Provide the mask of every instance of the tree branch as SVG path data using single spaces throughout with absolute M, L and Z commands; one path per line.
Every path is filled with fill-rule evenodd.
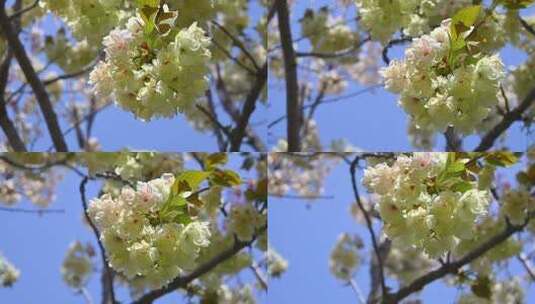
M 444 134 L 446 141 L 446 151 L 449 152 L 457 152 L 462 151 L 462 140 L 455 130 L 452 126 L 449 126 Z
M 98 229 L 94 224 L 89 216 L 87 209 L 88 207 L 86 197 L 86 185 L 90 178 L 86 176 L 82 180 L 80 184 L 80 192 L 84 213 L 86 220 L 91 227 L 97 240 L 98 245 L 100 250 L 102 260 L 104 268 L 103 273 L 103 284 L 104 282 L 103 291 L 102 304 L 113 304 L 117 303 L 114 292 L 113 281 L 113 274 L 112 270 L 109 266 L 108 261 L 104 247 L 100 239 L 100 235 Z
M 457 273 L 459 269 L 475 260 L 483 255 L 488 251 L 506 240 L 514 234 L 521 231 L 526 227 L 530 220 L 534 215 L 534 213 L 530 213 L 525 222 L 521 225 L 513 225 L 508 222 L 505 230 L 491 238 L 472 251 L 468 253 L 463 257 L 456 261 L 444 264 L 439 268 L 426 274 L 415 280 L 409 285 L 402 288 L 395 293 L 387 295 L 383 300 L 384 303 L 397 303 L 412 294 L 422 289 L 427 285 L 443 277 L 448 274 L 453 274 Z
M 15 152 L 25 152 L 27 151 L 26 147 L 19 134 L 14 124 L 9 117 L 7 106 L 4 96 L 5 89 L 7 85 L 8 77 L 12 59 L 12 51 L 8 49 L 6 58 L 0 67 L 0 125 L 6 136 L 8 140 L 9 144 Z
M 524 253 L 519 253 L 521 254 L 517 255 L 517 258 L 522 265 L 523 266 L 530 277 L 532 281 L 535 281 L 535 271 L 531 265 L 528 259 L 525 255 Z
M 236 239 L 233 246 L 224 251 L 188 274 L 184 276 L 180 276 L 175 279 L 169 284 L 167 286 L 160 289 L 151 291 L 132 303 L 133 304 L 149 304 L 158 298 L 175 291 L 180 288 L 184 288 L 191 282 L 197 278 L 207 273 L 219 265 L 232 257 L 244 248 L 250 246 L 256 239 L 256 235 L 251 241 L 243 242 Z M 257 232 L 261 233 L 268 229 L 266 225 Z
M 0 205 L 0 211 L 7 212 L 17 213 L 38 214 L 38 215 L 50 213 L 65 213 L 65 209 L 26 209 L 22 208 L 2 207 Z
M 18 61 L 21 68 L 33 90 L 46 122 L 50 134 L 55 147 L 58 152 L 67 152 L 68 150 L 67 146 L 62 134 L 57 118 L 56 114 L 53 109 L 52 104 L 43 84 L 37 75 L 25 50 L 23 45 L 19 39 L 17 33 L 14 29 L 6 12 L 5 5 L 7 0 L 0 0 L 0 25 L 9 45 Z
M 516 121 L 521 120 L 523 113 L 534 103 L 535 99 L 535 88 L 533 88 L 524 99 L 520 105 L 511 111 L 505 114 L 502 120 L 482 138 L 480 144 L 476 147 L 475 152 L 481 152 L 486 151 L 492 147 L 499 136 L 504 132 Z
M 276 0 L 275 4 L 277 8 L 280 36 L 284 60 L 286 80 L 286 107 L 288 120 L 287 129 L 288 151 L 291 152 L 301 152 L 300 132 L 302 121 L 300 107 L 299 103 L 298 88 L 299 87 L 297 73 L 297 67 L 295 51 L 293 47 L 291 30 L 289 18 L 288 4 L 286 0 Z
M 37 7 L 39 0 L 35 0 L 33 4 L 32 4 L 27 7 L 21 9 L 14 13 L 10 16 L 9 17 L 11 20 L 17 18 L 21 16 L 25 13 Z
M 249 123 L 250 118 L 252 114 L 256 108 L 256 103 L 262 91 L 265 86 L 267 79 L 267 69 L 268 67 L 266 62 L 261 69 L 257 72 L 256 76 L 256 80 L 252 88 L 247 96 L 243 106 L 242 112 L 239 119 L 235 129 L 232 131 L 230 139 L 231 143 L 230 152 L 239 152 L 243 139 L 246 134 L 246 129 Z
M 386 286 L 384 273 L 383 258 L 380 250 L 378 244 L 377 238 L 373 229 L 372 221 L 363 204 L 360 198 L 357 185 L 356 178 L 356 168 L 360 160 L 360 156 L 357 155 L 352 162 L 350 166 L 350 170 L 352 186 L 356 202 L 365 219 L 367 227 L 369 231 L 375 255 L 378 265 L 378 269 L 382 294 L 383 295 L 387 295 L 387 290 Z

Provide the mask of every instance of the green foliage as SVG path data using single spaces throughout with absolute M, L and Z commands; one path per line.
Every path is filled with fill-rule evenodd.
M 503 152 L 481 153 L 449 153 L 444 170 L 439 174 L 435 180 L 429 181 L 427 185 L 428 189 L 431 193 L 437 193 L 445 189 L 450 189 L 454 191 L 465 192 L 473 188 L 473 182 L 477 181 L 477 176 L 482 170 L 485 165 L 490 165 L 498 167 L 508 167 L 517 163 L 520 156 L 512 152 L 504 151 Z M 481 159 L 484 163 L 480 162 Z
M 152 48 L 158 47 L 159 38 L 167 36 L 175 26 L 175 23 L 178 16 L 178 11 L 170 11 L 167 6 L 162 1 L 156 0 L 137 0 L 136 4 L 140 16 L 143 21 L 145 37 L 147 38 L 148 45 Z
M 491 281 L 488 276 L 479 276 L 475 282 L 471 285 L 471 291 L 478 297 L 490 300 L 492 296 L 491 283 Z
M 205 157 L 203 161 L 204 165 L 207 170 L 211 170 L 215 168 L 220 165 L 225 165 L 228 161 L 228 157 L 227 153 L 214 153 Z
M 246 198 L 250 201 L 256 201 L 267 202 L 267 191 L 268 181 L 266 177 L 258 182 L 255 188 L 250 188 L 246 190 L 245 194 Z
M 190 170 L 192 171 L 185 171 L 177 176 L 173 185 L 172 185 L 169 197 L 167 201 L 160 210 L 159 217 L 160 221 L 165 222 L 174 222 L 186 224 L 192 221 L 192 217 L 196 216 L 198 208 L 202 207 L 202 203 L 199 199 L 198 194 L 199 185 L 208 178 L 209 174 L 208 172 Z
M 159 220 L 163 222 L 174 222 L 188 224 L 198 213 L 199 209 L 203 207 L 203 203 L 198 196 L 208 188 L 200 188 L 201 184 L 208 182 L 209 186 L 217 186 L 228 187 L 239 186 L 242 182 L 239 174 L 231 170 L 223 169 L 218 167 L 224 165 L 229 161 L 226 153 L 214 153 L 207 156 L 203 159 L 205 170 L 193 170 L 185 171 L 177 175 L 171 189 L 169 197 L 160 210 L 159 216 Z M 266 192 L 265 196 L 267 197 L 267 181 L 266 184 Z M 262 193 L 257 194 L 262 196 Z
M 460 10 L 452 18 L 449 30 L 450 46 L 450 51 L 448 55 L 448 65 L 452 70 L 462 58 L 466 58 L 468 53 L 469 43 L 465 40 L 471 33 L 476 22 L 481 12 L 481 5 L 477 5 L 473 6 L 470 6 Z
M 504 5 L 506 8 L 511 9 L 523 9 L 528 7 L 534 3 L 535 3 L 535 0 L 501 0 L 500 3 Z

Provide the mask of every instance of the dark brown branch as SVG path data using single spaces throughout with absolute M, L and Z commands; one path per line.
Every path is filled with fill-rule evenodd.
M 407 286 L 402 288 L 395 293 L 386 296 L 383 301 L 385 303 L 397 303 L 410 295 L 423 289 L 427 285 L 449 274 L 456 274 L 459 269 L 480 257 L 490 250 L 506 240 L 514 234 L 523 230 L 527 225 L 534 214 L 530 214 L 523 225 L 513 225 L 508 222 L 506 228 L 500 233 L 494 236 L 458 260 L 452 262 L 446 263 L 439 268 L 420 277 Z
M 289 18 L 288 4 L 286 0 L 275 0 L 277 9 L 278 21 L 285 68 L 286 86 L 286 108 L 288 120 L 287 125 L 287 130 L 288 152 L 301 152 L 301 147 L 300 133 L 302 121 L 298 91 L 299 87 L 297 73 L 297 65 L 295 51 L 293 47 L 292 36 Z
M 100 239 L 100 235 L 98 229 L 92 221 L 87 211 L 88 207 L 86 196 L 86 185 L 89 180 L 89 177 L 84 177 L 80 184 L 80 193 L 85 216 L 86 220 L 91 227 L 97 240 L 98 246 L 100 250 L 102 260 L 104 268 L 103 271 L 103 280 L 102 280 L 105 284 L 103 288 L 102 304 L 113 304 L 117 303 L 114 292 L 113 279 L 113 271 L 109 266 L 105 250 L 103 245 Z
M 97 63 L 92 63 L 78 71 L 57 76 L 51 79 L 45 80 L 44 79 L 43 83 L 46 87 L 58 81 L 63 80 L 69 79 L 76 78 L 85 74 L 89 72 L 93 69 L 96 64 Z
M 522 253 L 518 255 L 517 254 L 517 258 L 522 265 L 525 269 L 529 276 L 530 276 L 531 280 L 535 282 L 535 271 L 530 264 L 529 261 L 526 256 Z
M 243 242 L 236 239 L 232 247 L 222 252 L 204 264 L 200 266 L 190 273 L 182 277 L 178 277 L 165 287 L 161 289 L 151 291 L 132 303 L 133 304 L 150 304 L 155 300 L 180 288 L 186 287 L 190 282 L 212 270 L 220 264 L 231 258 L 240 251 L 246 247 L 250 246 L 257 238 L 253 238 L 251 241 Z M 258 232 L 261 233 L 265 231 L 268 227 L 262 227 Z
M 369 270 L 371 280 L 370 281 L 370 290 L 368 296 L 368 303 L 377 303 L 381 296 L 380 292 L 382 287 L 381 282 L 382 282 L 381 277 L 381 266 L 379 263 L 377 258 L 373 258 L 371 262 Z M 391 246 L 391 241 L 388 239 L 386 239 L 380 243 L 378 247 L 379 251 L 379 255 L 383 261 L 387 259 L 390 252 Z
M 268 67 L 266 62 L 256 75 L 256 79 L 254 84 L 252 88 L 248 94 L 245 100 L 241 114 L 235 129 L 232 131 L 230 140 L 231 142 L 230 152 L 239 152 L 243 139 L 246 134 L 246 129 L 249 123 L 250 118 L 252 114 L 256 108 L 256 103 L 259 98 L 261 93 L 265 86 L 267 79 L 267 71 Z
M 247 49 L 240 39 L 237 38 L 226 29 L 226 28 L 215 21 L 212 21 L 212 25 L 213 24 L 232 40 L 234 44 L 235 45 L 240 49 L 251 62 L 257 71 L 260 70 L 260 66 L 257 63 L 254 57 Z
M 389 65 L 390 61 L 388 54 L 390 48 L 396 45 L 401 44 L 412 41 L 412 37 L 402 37 L 404 38 L 395 39 L 391 40 L 383 49 L 382 54 L 383 61 L 384 61 L 386 65 Z
M 360 156 L 356 156 L 352 162 L 350 166 L 350 171 L 352 186 L 354 194 L 355 199 L 358 206 L 365 219 L 368 231 L 369 231 L 372 243 L 373 248 L 375 253 L 375 257 L 377 261 L 378 270 L 382 295 L 387 295 L 387 289 L 385 281 L 384 268 L 383 259 L 373 227 L 372 221 L 361 200 L 358 190 L 356 179 L 356 169 L 360 160 Z
M 228 50 L 220 44 L 214 39 L 213 38 L 212 43 L 231 60 L 250 74 L 253 75 L 257 74 L 256 73 L 253 69 L 249 68 L 248 66 L 243 63 L 237 58 L 232 55 L 229 50 Z
M 521 24 L 527 32 L 528 32 L 534 36 L 535 36 L 535 29 L 531 26 L 520 16 L 518 16 L 518 18 Z
M 240 114 L 239 110 L 235 107 L 233 102 L 230 97 L 230 94 L 227 89 L 224 81 L 221 74 L 220 66 L 217 64 L 215 65 L 216 79 L 216 87 L 219 98 L 223 107 L 223 110 L 227 113 L 234 123 L 238 124 L 240 118 Z M 246 135 L 250 139 L 245 142 L 257 151 L 266 151 L 265 146 L 262 141 L 254 132 L 250 127 L 246 127 Z
M 7 104 L 4 98 L 5 89 L 7 85 L 8 77 L 12 59 L 12 51 L 8 49 L 6 58 L 0 67 L 0 126 L 5 134 L 9 144 L 15 152 L 25 152 L 27 151 L 26 147 L 17 130 L 14 124 L 9 117 L 7 109 Z
M 21 16 L 27 12 L 37 7 L 39 0 L 35 0 L 33 4 L 32 4 L 27 7 L 21 9 L 14 13 L 10 16 L 8 17 L 12 20 Z
M 356 54 L 354 53 L 358 51 L 359 51 L 362 46 L 363 45 L 368 42 L 371 41 L 371 37 L 367 37 L 359 42 L 358 44 L 346 50 L 331 53 L 317 52 L 296 52 L 296 56 L 299 57 L 313 57 L 327 59 L 338 58 Z
M 63 137 L 57 118 L 56 113 L 54 112 L 52 104 L 43 84 L 37 75 L 25 50 L 23 45 L 19 39 L 17 33 L 14 29 L 6 12 L 5 5 L 6 0 L 0 0 L 0 26 L 4 35 L 18 62 L 27 80 L 30 84 L 33 90 L 46 122 L 50 134 L 55 147 L 58 152 L 67 152 L 68 150 L 67 145 Z
M 535 100 L 535 88 L 533 88 L 524 99 L 520 105 L 511 111 L 505 114 L 502 120 L 482 138 L 480 144 L 476 147 L 475 151 L 480 152 L 486 151 L 492 147 L 499 136 L 509 128 L 513 123 L 522 119 L 522 114 L 530 108 L 533 104 Z
M 446 151 L 449 152 L 457 152 L 462 151 L 462 140 L 455 130 L 452 126 L 449 126 L 444 134 L 446 141 Z
M 206 90 L 205 94 L 207 101 L 208 105 L 208 109 L 211 115 L 208 117 L 212 119 L 212 116 L 215 121 L 218 121 L 217 113 L 216 111 L 214 102 L 211 88 L 210 88 Z M 224 138 L 223 135 L 222 131 L 219 127 L 218 128 L 219 124 L 216 124 L 214 131 L 215 134 L 217 139 L 219 150 L 219 151 L 223 152 L 227 150 L 227 143 Z

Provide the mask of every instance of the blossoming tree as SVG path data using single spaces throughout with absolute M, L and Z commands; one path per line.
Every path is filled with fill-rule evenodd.
M 63 152 L 76 149 L 67 145 L 66 134 L 75 134 L 79 150 L 91 151 L 99 149 L 98 135 L 92 132 L 98 114 L 113 103 L 139 120 L 147 122 L 160 118 L 189 120 L 191 126 L 190 133 L 200 132 L 214 135 L 214 150 L 229 151 L 265 151 L 261 120 L 257 111 L 266 100 L 267 63 L 265 53 L 266 1 L 195 0 L 140 0 L 132 1 L 98 0 L 84 1 L 30 0 L 0 1 L 0 125 L 3 131 L 1 150 L 26 151 L 31 149 L 32 143 L 47 131 L 56 150 Z
M 341 135 L 347 135 L 354 128 L 368 130 L 364 122 L 372 120 L 362 116 L 371 114 L 375 120 L 383 121 L 382 128 L 389 130 L 391 119 L 401 120 L 403 116 L 386 115 L 384 111 L 373 113 L 365 108 L 380 109 L 375 105 L 380 97 L 363 94 L 383 93 L 383 89 L 398 96 L 397 104 L 406 114 L 408 125 L 406 134 L 412 146 L 417 149 L 430 150 L 437 147 L 437 136 L 443 136 L 448 151 L 461 151 L 468 137 L 475 150 L 486 151 L 493 147 L 503 146 L 502 141 L 509 131 L 519 138 L 529 138 L 529 128 L 533 120 L 533 103 L 535 99 L 535 84 L 533 78 L 533 51 L 535 32 L 532 1 L 513 1 L 505 0 L 481 1 L 411 0 L 407 1 L 359 0 L 322 1 L 317 5 L 294 1 L 277 0 L 274 6 L 277 16 L 270 25 L 269 38 L 270 80 L 282 90 L 274 89 L 273 95 L 282 98 L 286 95 L 286 107 L 273 105 L 275 115 L 269 125 L 269 140 L 278 150 L 299 151 L 343 151 L 357 147 L 373 147 L 363 137 L 346 144 Z M 327 114 L 334 107 L 345 107 L 351 121 L 332 121 L 332 116 L 317 122 L 318 111 Z M 307 140 L 313 136 L 323 140 L 322 145 L 311 147 Z M 523 139 L 508 147 L 514 150 L 524 150 Z M 339 127 L 337 131 L 325 132 L 328 123 Z M 381 139 L 388 142 L 392 133 L 385 132 Z M 504 53 L 511 59 L 506 67 L 503 57 Z M 390 106 L 396 107 L 394 99 Z
M 166 154 L 122 152 L 118 153 L 64 153 L 46 154 L 8 153 L 0 155 L 0 198 L 2 217 L 9 217 L 11 212 L 34 213 L 47 217 L 49 213 L 64 213 L 65 210 L 49 208 L 62 193 L 56 194 L 56 184 L 61 182 L 63 173 L 79 180 L 80 204 L 82 208 L 82 223 L 96 240 L 86 243 L 76 239 L 58 250 L 58 254 L 66 250 L 64 261 L 58 268 L 66 285 L 74 291 L 84 296 L 90 304 L 93 296 L 86 287 L 93 280 L 101 282 L 102 296 L 101 303 L 152 303 L 161 297 L 177 291 L 187 299 L 208 303 L 255 303 L 257 298 L 266 292 L 268 278 L 284 272 L 284 265 L 280 266 L 279 258 L 267 245 L 267 191 L 266 156 L 261 154 L 246 154 L 228 159 L 226 154 Z M 32 268 L 12 264 L 7 258 L 0 256 L 0 286 L 17 288 L 18 276 L 32 276 Z M 99 185 L 101 190 L 96 197 L 87 197 L 86 188 L 92 183 Z M 16 207 L 21 200 L 29 201 L 36 205 L 36 209 Z M 129 290 L 132 299 L 119 297 L 118 290 Z M 36 263 L 42 263 L 36 254 Z M 239 171 L 229 169 L 242 167 Z M 94 278 L 98 272 L 101 279 Z
M 527 296 L 535 278 L 533 247 L 535 207 L 534 187 L 535 183 L 535 150 L 524 153 L 498 152 L 471 152 L 359 153 L 284 154 L 269 158 L 269 195 L 274 198 L 271 204 L 288 204 L 278 200 L 287 199 L 316 200 L 330 198 L 322 194 L 326 177 L 334 167 L 345 167 L 346 185 L 352 197 L 336 197 L 336 201 L 328 201 L 329 204 L 339 204 L 341 200 L 351 201 L 349 213 L 363 229 L 351 233 L 342 231 L 338 239 L 333 241 L 333 248 L 326 264 L 335 278 L 353 289 L 358 300 L 362 303 L 418 303 L 420 292 L 433 283 L 442 281 L 444 288 L 454 288 L 459 291 L 457 298 L 442 298 L 436 303 L 529 303 Z M 358 286 L 357 280 L 370 283 L 367 287 Z M 327 192 L 340 193 L 339 189 L 325 188 Z M 287 171 L 301 172 L 289 178 Z M 272 242 L 280 236 L 270 233 Z M 369 280 L 358 279 L 369 274 Z M 285 236 L 284 241 L 291 240 L 291 236 Z M 325 218 L 317 220 L 325 224 Z M 284 284 L 284 274 L 280 283 Z

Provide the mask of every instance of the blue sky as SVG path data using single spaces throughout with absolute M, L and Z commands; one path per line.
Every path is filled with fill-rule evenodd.
M 369 234 L 365 227 L 354 220 L 349 213 L 350 206 L 354 199 L 351 185 L 348 165 L 341 163 L 331 173 L 326 180 L 324 194 L 335 198 L 308 201 L 292 199 L 270 198 L 269 229 L 270 244 L 287 259 L 289 263 L 288 271 L 279 280 L 271 280 L 269 297 L 270 303 L 284 304 L 303 303 L 315 304 L 330 303 L 358 303 L 358 299 L 352 289 L 333 277 L 329 271 L 328 262 L 331 251 L 339 235 L 344 232 L 357 233 L 365 242 L 366 247 L 363 255 L 367 257 L 366 250 L 370 250 Z M 435 282 L 424 289 L 422 296 L 423 303 L 443 304 L 452 303 L 459 293 L 455 288 L 446 288 L 442 282 Z M 359 268 L 356 280 L 366 296 L 369 290 L 369 270 L 366 264 Z M 535 301 L 535 288 L 526 289 L 526 304 Z M 504 177 L 511 178 L 517 169 L 513 168 L 501 172 Z M 519 273 L 520 269 L 518 264 L 513 262 L 510 269 L 514 273 Z M 358 177 L 360 194 L 366 194 L 360 183 L 362 177 L 360 172 Z
M 407 135 L 407 116 L 397 104 L 398 96 L 387 92 L 382 87 L 371 92 L 337 102 L 320 106 L 315 115 L 320 137 L 324 146 L 328 148 L 332 140 L 343 138 L 355 147 L 370 151 L 413 151 Z M 270 97 L 269 122 L 274 120 L 285 114 L 285 98 L 284 83 L 270 75 Z M 292 8 L 291 20 L 294 39 L 301 37 L 299 20 L 307 8 L 316 10 L 323 6 L 336 7 L 334 0 L 308 0 L 304 1 L 296 1 Z M 506 143 L 510 149 L 517 151 L 525 151 L 529 143 L 535 142 L 535 135 L 529 137 L 520 132 L 521 128 L 519 124 L 515 124 L 509 133 Z M 524 61 L 526 55 L 511 47 L 507 47 L 501 53 L 502 59 L 506 65 L 515 65 Z M 276 145 L 278 138 L 286 138 L 286 125 L 284 121 L 269 130 L 268 141 L 271 146 Z M 360 91 L 365 88 L 357 83 L 349 80 L 348 88 L 341 94 L 345 95 Z M 474 135 L 465 140 L 464 149 L 471 149 L 479 142 L 479 138 Z M 390 59 L 402 57 L 404 46 L 392 48 L 389 53 Z M 356 8 L 350 5 L 348 10 L 341 13 L 339 9 L 336 14 L 348 19 L 355 15 Z M 301 51 L 311 50 L 306 39 L 297 44 L 297 49 Z M 437 140 L 436 150 L 443 151 L 445 145 L 442 135 Z M 303 70 L 298 69 L 298 77 L 303 76 Z M 535 9 L 530 9 L 525 12 L 534 13 Z
M 20 280 L 11 288 L 0 288 L 0 303 L 16 304 L 61 303 L 86 304 L 82 296 L 74 294 L 72 290 L 65 285 L 61 277 L 60 268 L 69 245 L 72 241 L 79 240 L 84 243 L 89 242 L 97 249 L 97 245 L 93 232 L 81 222 L 83 211 L 79 191 L 80 177 L 74 174 L 66 172 L 65 178 L 57 187 L 57 199 L 51 204 L 50 208 L 66 210 L 64 214 L 46 214 L 42 216 L 31 214 L 15 213 L 0 211 L 0 231 L 4 232 L 0 240 L 0 252 L 18 268 L 21 272 Z M 100 302 L 100 273 L 95 273 L 91 279 L 88 289 L 93 298 L 95 304 Z M 181 295 L 177 293 L 172 293 L 154 302 L 159 304 L 174 303 L 186 303 Z M 252 175 L 239 169 L 242 161 L 241 157 L 235 155 L 231 157 L 228 168 L 235 170 L 245 178 Z M 100 182 L 90 182 L 87 187 L 87 196 L 88 200 L 96 196 L 100 188 Z M 117 299 L 128 303 L 129 296 L 126 288 L 116 288 Z M 239 274 L 246 282 L 251 282 L 252 275 L 248 270 Z M 36 209 L 31 203 L 24 201 L 15 206 L 22 208 Z M 258 294 L 259 303 L 266 303 L 266 293 Z M 198 168 L 195 163 L 190 162 L 188 168 Z M 97 259 L 98 268 L 103 264 Z

